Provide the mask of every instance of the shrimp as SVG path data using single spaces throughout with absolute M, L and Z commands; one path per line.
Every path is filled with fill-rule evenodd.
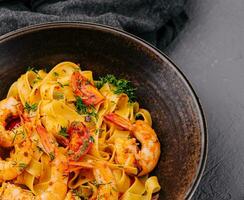
M 112 172 L 108 166 L 104 163 L 96 163 L 96 168 L 93 169 L 93 173 L 96 181 L 95 184 L 97 186 L 98 190 L 97 195 L 97 199 L 104 200 L 109 200 L 107 199 L 114 200 L 118 200 L 118 193 L 116 183 Z
M 51 136 L 42 125 L 38 125 L 36 129 L 41 139 L 41 142 L 43 146 L 46 153 L 49 154 L 50 158 L 54 160 L 52 161 L 51 166 L 51 177 L 49 182 L 49 186 L 46 190 L 41 192 L 35 199 L 40 200 L 50 200 L 54 199 L 61 200 L 65 198 L 67 190 L 67 186 L 68 176 L 66 172 L 68 168 L 68 160 L 67 158 L 61 151 L 57 146 L 55 146 L 53 138 Z
M 5 147 L 11 147 L 21 142 L 25 139 L 26 135 L 26 132 L 23 125 L 21 125 L 21 118 L 19 114 L 19 108 L 20 102 L 18 101 L 13 97 L 10 97 L 5 99 L 0 102 L 0 146 Z
M 68 166 L 68 162 L 67 158 L 60 150 L 56 149 L 55 150 L 55 157 L 51 165 L 51 177 L 49 183 L 49 187 L 44 191 L 40 192 L 35 198 L 35 200 L 51 200 L 55 199 L 57 200 L 61 200 L 65 199 L 65 198 L 67 191 L 68 174 L 66 173 Z
M 85 105 L 94 105 L 94 106 L 104 101 L 104 97 L 103 96 L 93 84 L 84 76 L 79 72 L 77 71 L 78 72 L 74 72 L 71 77 L 71 85 L 76 96 L 80 97 Z
M 1 188 L 0 189 L 0 199 L 3 200 L 34 200 L 34 196 L 31 191 L 23 189 L 22 188 L 10 183 L 3 183 Z
M 158 140 L 157 136 L 155 132 L 150 126 L 149 124 L 144 121 L 140 120 L 138 120 L 133 124 L 128 120 L 114 113 L 110 113 L 105 116 L 104 117 L 106 121 L 114 124 L 118 127 L 124 130 L 130 131 L 134 136 L 141 144 L 141 148 L 135 156 L 137 161 L 138 167 L 142 169 L 141 170 L 139 174 L 137 175 L 142 176 L 151 172 L 155 167 L 159 159 L 160 155 L 160 144 Z
M 116 153 L 115 159 L 117 163 L 122 164 L 127 166 L 136 167 L 136 159 L 135 155 L 137 154 L 138 150 L 138 148 L 136 144 L 136 140 L 135 138 L 127 139 L 120 138 L 116 138 L 114 144 L 116 151 L 116 152 L 120 152 L 118 153 Z
M 78 161 L 78 160 L 82 159 L 83 156 L 88 153 L 91 148 L 93 144 L 93 142 L 92 142 L 89 129 L 81 122 L 72 122 L 68 130 L 68 132 L 70 139 L 68 147 L 71 154 L 70 156 L 70 160 Z
M 7 180 L 11 180 L 15 178 L 19 175 L 20 175 L 30 162 L 32 158 L 33 152 L 31 146 L 32 145 L 30 140 L 27 140 L 23 142 L 16 145 L 15 144 L 14 150 L 15 151 L 10 153 L 10 158 L 9 158 L 6 160 L 0 160 L 0 182 L 6 181 Z
M 43 191 L 39 191 L 38 195 L 34 195 L 29 191 L 21 188 L 13 184 L 8 183 L 4 183 L 1 188 L 0 191 L 0 199 L 3 200 L 11 199 L 12 200 L 51 200 L 55 199 L 57 200 L 61 200 L 65 199 L 66 194 L 67 190 L 67 186 L 68 176 L 63 176 L 64 172 L 67 168 L 67 160 L 65 156 L 60 152 L 56 151 L 55 155 L 55 159 L 53 161 L 51 165 L 51 177 L 49 181 L 49 185 L 47 189 Z
M 43 126 L 39 124 L 36 128 L 36 132 L 37 132 L 40 138 L 41 144 L 42 144 L 45 151 L 48 155 L 52 155 L 54 152 L 55 146 L 56 148 L 55 143 L 55 141 L 51 134 L 48 132 L 47 131 Z

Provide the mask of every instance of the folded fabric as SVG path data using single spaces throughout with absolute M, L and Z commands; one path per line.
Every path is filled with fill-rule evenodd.
M 105 0 L 42 0 L 2 1 L 0 0 L 0 35 L 19 28 L 34 24 L 57 21 L 70 21 L 91 22 L 104 24 L 119 28 L 137 35 L 162 48 L 168 45 L 180 30 L 185 22 L 187 18 L 184 12 L 184 8 L 185 0 Z

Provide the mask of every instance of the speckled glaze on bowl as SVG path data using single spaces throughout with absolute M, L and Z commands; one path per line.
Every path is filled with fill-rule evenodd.
M 96 77 L 102 76 L 108 73 L 130 80 L 138 88 L 137 92 L 138 100 L 142 106 L 148 109 L 152 113 L 153 125 L 161 143 L 161 155 L 159 163 L 153 173 L 158 176 L 162 189 L 160 193 L 160 199 L 165 200 L 173 200 L 190 199 L 199 182 L 205 165 L 207 148 L 207 136 L 206 127 L 202 110 L 199 103 L 198 99 L 189 83 L 173 62 L 162 53 L 144 41 L 130 34 L 110 27 L 87 23 L 79 23 L 77 22 L 69 23 L 60 22 L 37 25 L 15 31 L 0 37 L 0 84 L 1 88 L 0 95 L 1 98 L 5 97 L 9 87 L 21 74 L 25 72 L 27 67 L 50 68 L 62 61 L 72 61 L 76 63 L 80 63 L 81 69 L 91 69 Z

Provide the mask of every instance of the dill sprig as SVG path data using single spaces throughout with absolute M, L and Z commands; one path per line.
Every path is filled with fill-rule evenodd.
M 96 118 L 97 118 L 97 114 L 95 109 L 94 106 L 90 105 L 92 106 L 87 106 L 85 105 L 80 97 L 77 97 L 75 105 L 76 107 L 77 112 L 80 114 L 84 114 L 95 117 Z
M 23 163 L 19 163 L 19 166 L 17 167 L 19 167 L 21 171 L 25 169 L 27 166 L 27 164 Z
M 54 72 L 51 74 L 55 77 L 58 77 L 59 75 L 59 73 L 58 72 Z
M 58 91 L 54 91 L 53 95 L 54 97 L 54 99 L 61 100 L 59 99 L 64 99 L 64 94 Z
M 65 127 L 61 127 L 60 132 L 59 130 L 59 135 L 64 137 L 68 137 L 67 128 Z
M 56 159 L 55 158 L 54 152 L 50 152 L 49 155 L 50 159 L 52 160 Z
M 127 94 L 128 97 L 130 102 L 134 102 L 136 100 L 136 96 L 135 94 L 136 88 L 133 87 L 130 81 L 123 79 L 118 79 L 113 75 L 109 74 L 104 77 L 100 77 L 99 79 L 100 80 L 96 82 L 96 87 L 100 89 L 105 83 L 108 83 L 113 85 L 117 88 L 114 91 L 115 94 L 119 94 L 123 93 Z
M 29 112 L 32 111 L 36 111 L 37 109 L 37 104 L 36 103 L 34 104 L 30 104 L 26 102 L 24 108 L 26 110 Z
M 93 136 L 90 136 L 89 138 L 89 142 L 94 143 L 95 143 L 95 140 Z
M 57 82 L 60 86 L 60 87 L 64 88 L 65 86 L 69 86 L 69 83 L 63 84 L 59 82 Z
M 86 114 L 87 110 L 87 106 L 85 105 L 80 97 L 77 97 L 75 105 L 76 107 L 77 112 L 81 114 Z

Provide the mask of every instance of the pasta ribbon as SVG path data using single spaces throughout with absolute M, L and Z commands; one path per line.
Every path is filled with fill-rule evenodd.
M 126 200 L 151 200 L 154 195 L 159 192 L 161 188 L 157 176 L 148 176 L 156 165 L 160 154 L 160 145 L 156 134 L 152 127 L 152 119 L 148 110 L 140 107 L 139 103 L 135 101 L 135 90 L 127 80 L 116 78 L 111 74 L 94 81 L 92 70 L 81 70 L 77 64 L 70 62 L 63 62 L 58 64 L 49 71 L 31 69 L 19 77 L 10 87 L 6 99 L 0 102 L 0 122 L 1 136 L 0 147 L 10 147 L 10 158 L 1 160 L 2 169 L 0 169 L 1 178 L 7 177 L 5 181 L 1 179 L 0 199 L 11 199 L 15 198 L 22 199 L 61 199 L 69 200 L 73 199 Z M 19 160 L 15 154 L 17 150 L 24 146 L 26 150 L 19 152 L 24 157 Z M 1 174 L 12 172 L 6 177 Z M 25 146 L 28 141 L 29 146 Z

